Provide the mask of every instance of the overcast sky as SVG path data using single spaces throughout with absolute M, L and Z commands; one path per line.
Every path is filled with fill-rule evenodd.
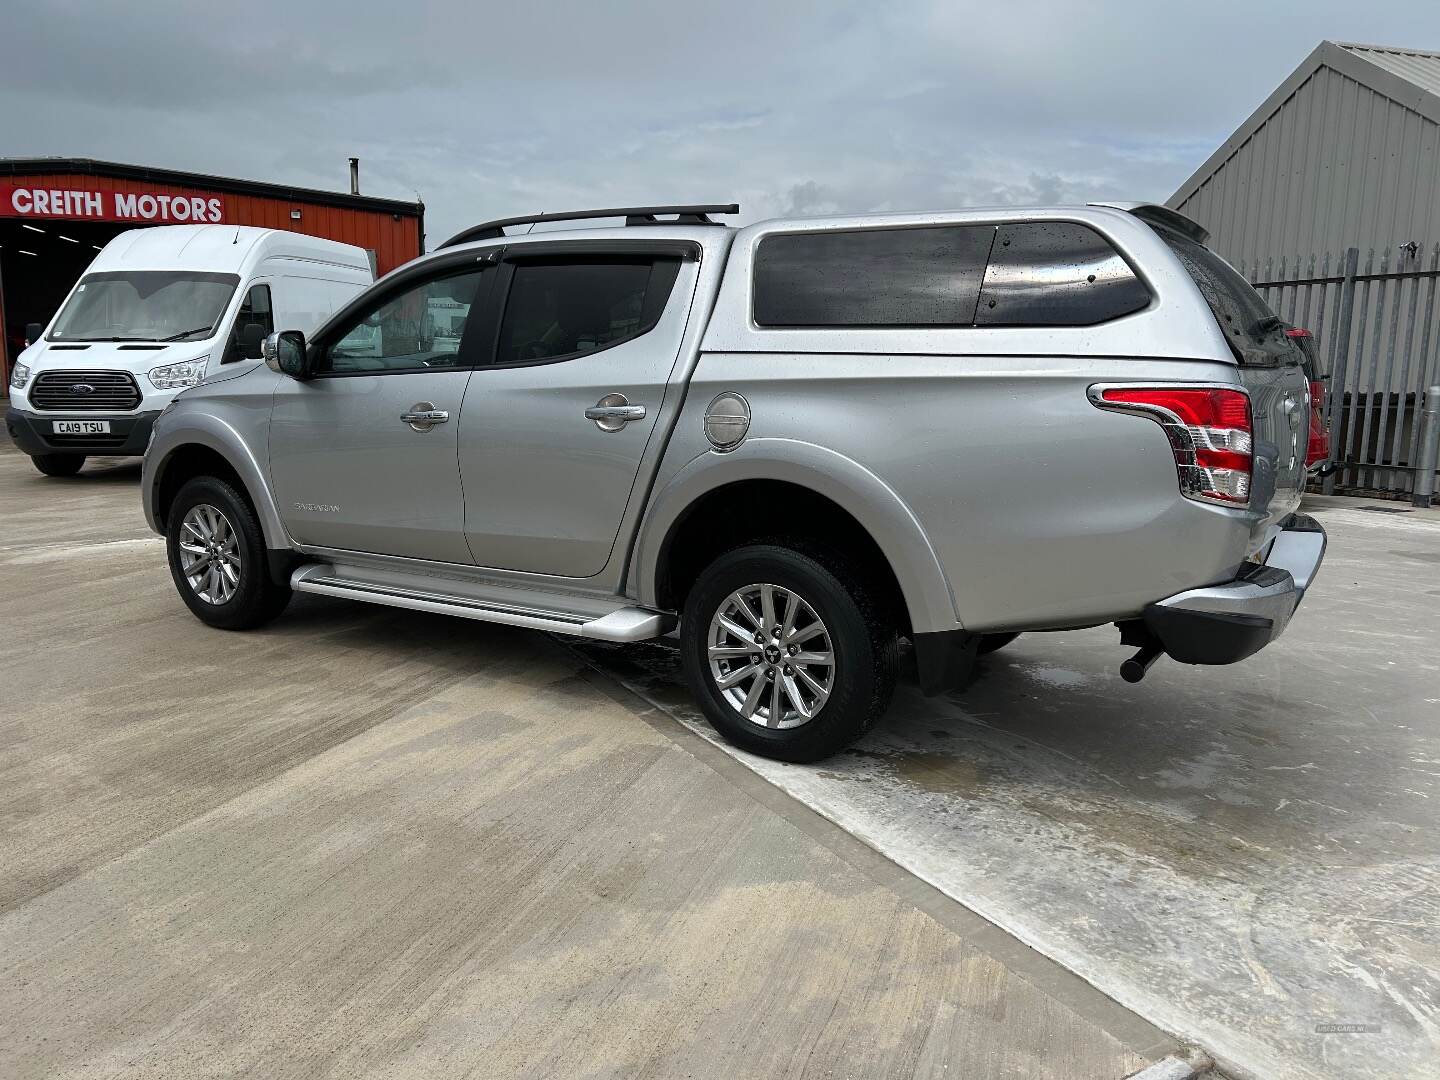
M 6 0 L 0 74 L 0 155 L 87 157 L 345 190 L 347 156 L 360 156 L 364 193 L 425 200 L 430 247 L 476 220 L 533 211 L 658 202 L 739 201 L 746 222 L 776 214 L 1167 197 L 1323 38 L 1440 49 L 1440 4 L 1434 0 L 1197 2 L 1076 0 L 836 0 L 739 0 L 701 5 L 680 0 L 397 2 L 81 3 Z

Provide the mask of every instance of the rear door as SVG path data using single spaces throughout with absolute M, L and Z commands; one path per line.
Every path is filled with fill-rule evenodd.
M 508 250 L 496 275 L 489 346 L 466 391 L 458 450 L 465 489 L 465 533 L 474 561 L 484 567 L 578 578 L 595 576 L 608 564 L 646 447 L 653 436 L 681 344 L 696 284 L 698 264 L 687 245 L 628 241 L 609 251 L 571 243 L 516 245 Z
M 1166 227 L 1155 229 L 1180 260 L 1209 305 L 1236 358 L 1241 382 L 1250 395 L 1255 444 L 1251 507 L 1264 511 L 1270 524 L 1276 523 L 1298 508 L 1305 486 L 1309 415 L 1309 387 L 1303 352 L 1286 333 L 1287 327 L 1242 276 L 1215 253 L 1194 240 Z

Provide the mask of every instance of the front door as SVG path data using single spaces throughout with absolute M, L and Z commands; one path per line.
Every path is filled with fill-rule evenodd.
M 496 275 L 494 306 L 500 314 L 494 348 L 475 371 L 466 393 L 459 445 L 466 497 L 465 530 L 474 561 L 484 567 L 577 578 L 599 575 L 608 562 L 679 351 L 694 290 L 697 264 L 674 255 L 545 255 L 544 245 L 510 247 Z
M 274 397 L 270 441 L 272 483 L 289 533 L 300 544 L 455 563 L 471 562 L 464 536 L 464 503 L 457 454 L 460 413 L 471 370 L 472 335 L 467 335 L 468 317 L 491 273 L 471 263 L 398 284 L 312 343 L 316 375 L 306 381 L 282 380 Z

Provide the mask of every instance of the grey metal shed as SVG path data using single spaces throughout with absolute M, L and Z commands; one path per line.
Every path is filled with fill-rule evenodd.
M 1171 197 L 1167 204 L 1210 228 L 1215 249 L 1236 265 L 1287 254 L 1338 251 L 1348 246 L 1382 249 L 1440 238 L 1440 53 L 1324 41 Z
M 1425 389 L 1440 380 L 1440 336 L 1435 297 L 1440 264 L 1440 52 L 1324 41 L 1178 189 L 1166 203 L 1210 229 L 1212 246 L 1251 280 L 1283 319 L 1316 332 L 1323 365 L 1330 375 L 1325 408 L 1334 440 L 1332 453 L 1342 487 L 1410 491 L 1418 453 L 1416 420 Z

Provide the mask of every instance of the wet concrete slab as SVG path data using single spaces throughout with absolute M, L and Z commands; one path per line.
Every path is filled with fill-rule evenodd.
M 676 1077 L 1120 1077 L 1175 1049 L 1174 1040 L 888 862 L 537 633 L 306 596 L 263 633 L 227 634 L 200 626 L 173 593 L 160 546 L 143 531 L 131 465 L 102 462 L 71 482 L 41 479 L 20 456 L 0 448 L 0 627 L 0 1031 L 0 1076 L 9 1078 L 293 1076 Z
M 815 766 L 783 765 L 736 753 L 749 767 L 890 857 L 1171 1032 L 1199 1042 L 1239 1077 L 1440 1077 L 1440 569 L 1440 513 L 1406 513 L 1402 505 L 1319 498 L 1307 507 L 1329 530 L 1330 548 L 1321 576 L 1282 640 L 1239 667 L 1191 669 L 1163 659 L 1137 687 L 1121 682 L 1117 665 L 1126 655 L 1113 628 L 1023 637 L 986 660 L 983 676 L 966 692 L 926 700 L 908 679 L 888 720 L 854 750 Z M 695 730 L 709 735 L 681 684 L 672 647 L 587 648 L 587 654 Z

